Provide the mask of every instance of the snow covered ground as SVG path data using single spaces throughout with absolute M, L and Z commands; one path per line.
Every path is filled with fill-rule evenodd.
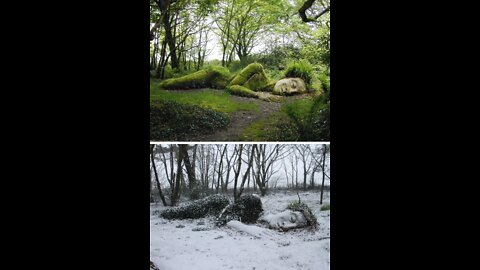
M 290 269 L 321 270 L 330 268 L 330 211 L 320 211 L 319 198 L 319 192 L 300 192 L 301 200 L 309 205 L 317 217 L 319 226 L 315 232 L 304 229 L 293 230 L 286 232 L 281 232 L 265 228 L 262 224 L 246 225 L 239 222 L 230 222 L 227 226 L 215 227 L 211 217 L 199 219 L 170 221 L 159 217 L 157 212 L 165 208 L 159 204 L 152 203 L 150 209 L 151 214 L 150 223 L 150 259 L 162 270 L 244 269 L 251 270 L 275 269 L 279 270 Z M 265 214 L 282 212 L 290 202 L 299 200 L 295 192 L 281 192 L 261 197 Z M 329 204 L 329 193 L 325 193 L 324 198 L 324 204 Z

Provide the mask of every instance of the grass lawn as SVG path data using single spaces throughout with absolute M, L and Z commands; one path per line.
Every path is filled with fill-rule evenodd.
M 206 108 L 215 110 L 224 113 L 231 113 L 237 111 L 254 111 L 259 112 L 259 108 L 257 104 L 246 102 L 238 102 L 233 99 L 230 94 L 224 91 L 209 89 L 182 91 L 177 92 L 161 90 L 158 86 L 158 81 L 154 80 L 150 80 L 150 101 L 164 100 L 172 100 L 182 104 L 197 105 Z

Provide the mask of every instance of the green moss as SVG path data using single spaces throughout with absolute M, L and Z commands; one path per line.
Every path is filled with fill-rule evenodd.
M 323 205 L 320 210 L 323 211 L 331 210 L 330 209 L 330 204 L 325 204 L 327 205 Z
M 245 87 L 254 91 L 258 91 L 267 85 L 269 81 L 265 74 L 262 72 L 260 73 L 256 73 L 251 76 L 243 85 Z
M 168 79 L 161 82 L 159 86 L 164 89 L 186 89 L 211 88 L 215 88 L 220 89 L 224 88 L 227 84 L 230 76 L 228 69 L 223 67 L 213 66 L 208 67 L 208 68 L 177 78 Z
M 229 91 L 229 93 L 240 96 L 249 97 L 253 97 L 257 98 L 258 96 L 258 94 L 251 90 L 245 87 L 238 85 L 232 85 L 227 87 L 227 91 Z
M 260 91 L 269 92 L 273 92 L 274 87 L 277 81 L 273 80 L 271 81 L 270 82 L 260 89 L 258 90 Z
M 234 77 L 232 81 L 230 81 L 229 85 L 244 85 L 254 74 L 258 73 L 265 78 L 267 78 L 267 76 L 264 71 L 262 65 L 258 63 L 253 63 L 251 64 L 250 64 L 241 71 L 238 75 Z
M 302 59 L 301 60 L 293 63 L 289 64 L 285 72 L 284 78 L 291 77 L 297 77 L 301 78 L 305 81 L 307 88 L 311 90 L 312 88 L 311 81 L 312 83 L 313 73 L 313 68 L 309 61 L 308 60 Z

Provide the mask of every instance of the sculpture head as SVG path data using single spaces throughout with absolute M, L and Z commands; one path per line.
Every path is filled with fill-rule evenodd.
M 304 81 L 300 78 L 285 78 L 278 81 L 277 82 L 274 87 L 273 94 L 282 95 L 288 95 L 307 92 L 306 91 L 306 86 Z
M 268 223 L 269 227 L 277 229 L 281 229 L 286 230 L 296 228 L 301 228 L 307 226 L 307 221 L 305 217 L 302 213 L 303 212 L 287 210 L 276 214 L 267 214 L 259 219 Z

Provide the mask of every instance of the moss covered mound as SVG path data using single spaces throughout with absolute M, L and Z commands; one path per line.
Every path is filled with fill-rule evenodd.
M 216 223 L 218 225 L 224 225 L 228 222 L 232 220 L 236 220 L 240 221 L 244 223 L 255 223 L 263 210 L 261 200 L 258 196 L 254 195 L 242 195 L 237 201 L 237 202 L 226 207 L 219 217 L 217 218 Z
M 234 95 L 248 97 L 258 97 L 258 94 L 251 90 L 243 86 L 237 85 L 232 85 L 227 87 L 227 91 L 232 94 Z
M 230 86 L 234 85 L 238 85 L 243 86 L 254 91 L 257 91 L 263 88 L 270 83 L 269 79 L 264 70 L 262 65 L 258 63 L 252 63 L 246 67 L 237 75 L 233 79 L 229 84 Z
M 159 85 L 161 88 L 174 90 L 181 89 L 189 89 L 210 88 L 223 89 L 227 85 L 230 75 L 228 69 L 218 66 L 212 66 L 205 69 L 186 75 L 182 77 L 169 79 L 162 81 Z
M 208 215 L 218 215 L 230 202 L 227 196 L 218 194 L 216 194 L 193 202 L 186 205 L 165 210 L 160 213 L 160 217 L 168 219 L 191 219 L 200 218 L 204 217 Z
M 151 103 L 150 108 L 150 140 L 155 141 L 180 141 L 185 140 L 190 136 L 201 134 L 210 134 L 221 128 L 223 128 L 227 126 L 229 122 L 228 116 L 222 113 L 213 110 L 207 109 L 194 105 L 181 104 L 174 101 L 156 101 Z

